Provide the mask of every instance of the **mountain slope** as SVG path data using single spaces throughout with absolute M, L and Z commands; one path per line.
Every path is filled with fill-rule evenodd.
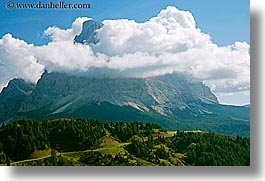
M 6 123 L 19 118 L 47 119 L 64 117 L 89 118 L 112 121 L 125 121 L 127 122 L 137 120 L 144 122 L 151 122 L 162 125 L 165 129 L 179 129 L 183 130 L 188 129 L 200 129 L 206 131 L 216 131 L 220 133 L 231 134 L 249 135 L 249 108 L 245 107 L 229 106 L 220 105 L 217 99 L 207 86 L 195 80 L 191 80 L 180 74 L 174 74 L 144 78 L 98 78 L 69 75 L 62 73 L 50 73 L 44 72 L 41 78 L 35 86 L 18 79 L 11 81 L 7 88 L 4 89 L 0 95 L 0 106 L 1 114 L 0 121 Z
M 20 79 L 14 79 L 10 81 L 7 87 L 3 89 L 0 95 L 0 122 L 4 120 L 6 120 L 6 121 L 12 118 L 19 110 L 22 105 L 22 103 L 25 99 L 25 98 L 29 96 L 34 88 L 34 85 L 25 82 L 24 80 Z

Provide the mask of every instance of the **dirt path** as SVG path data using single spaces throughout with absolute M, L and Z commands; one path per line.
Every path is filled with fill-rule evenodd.
M 11 166 L 16 165 L 20 163 L 30 162 L 31 161 L 35 161 L 47 158 L 51 157 L 51 155 L 48 155 L 46 156 L 34 159 L 29 159 L 15 162 L 11 162 L 10 164 Z
M 88 149 L 90 150 L 79 151 L 69 152 L 65 152 L 59 154 L 63 155 L 72 154 L 84 153 L 92 151 L 100 151 L 109 149 L 119 147 L 125 146 L 130 144 L 132 143 L 121 143 L 119 144 L 114 146 L 108 147 L 99 148 L 92 150 Z

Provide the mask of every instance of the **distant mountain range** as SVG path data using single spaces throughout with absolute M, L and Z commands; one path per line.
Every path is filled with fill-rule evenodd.
M 162 126 L 166 129 L 177 130 L 192 130 L 197 129 L 231 135 L 236 135 L 249 136 L 250 128 L 250 106 L 237 106 L 221 105 L 209 88 L 202 83 L 189 77 L 179 74 L 171 74 L 153 77 L 141 78 L 116 78 L 80 76 L 70 75 L 63 73 L 48 73 L 46 70 L 36 85 L 28 83 L 21 79 L 17 79 L 11 80 L 6 88 L 4 88 L 0 94 L 0 123 L 8 123 L 18 119 L 27 118 L 39 120 L 57 118 L 85 118 L 96 119 L 115 122 L 118 121 L 125 121 L 127 122 L 136 120 L 144 122 L 149 122 L 156 123 Z M 84 44 L 97 43 L 96 30 L 102 27 L 102 23 L 91 20 L 84 22 L 81 33 L 74 38 L 74 43 L 80 43 Z
M 212 131 L 232 135 L 238 135 L 249 136 L 249 107 L 243 106 L 235 106 L 221 105 L 209 88 L 202 83 L 188 78 L 179 74 L 172 74 L 160 76 L 144 78 L 101 78 L 85 77 L 70 75 L 63 73 L 48 73 L 46 70 L 36 85 L 28 83 L 21 79 L 15 79 L 10 81 L 7 87 L 3 89 L 0 95 L 0 123 L 8 123 L 16 119 L 27 118 L 39 120 L 64 117 L 73 118 L 86 118 L 103 120 L 115 122 L 118 121 L 131 121 L 138 120 L 144 122 L 152 122 L 162 125 L 165 129 L 178 130 L 183 130 L 200 129 L 206 131 Z

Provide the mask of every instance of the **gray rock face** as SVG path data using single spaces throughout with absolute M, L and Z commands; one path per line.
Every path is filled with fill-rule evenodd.
M 91 20 L 88 20 L 83 23 L 82 31 L 79 35 L 75 36 L 74 41 L 76 43 L 88 44 L 92 43 L 96 44 L 98 40 L 97 39 L 95 35 L 96 35 L 96 30 L 101 28 L 103 25 L 102 23 Z
M 3 89 L 0 95 L 0 122 L 4 120 L 7 121 L 13 117 L 18 111 L 21 107 L 23 102 L 27 97 L 31 95 L 32 91 L 33 90 L 35 86 L 33 84 L 27 83 L 24 80 L 20 79 L 14 79 L 10 81 L 7 87 Z
M 155 101 L 156 99 L 156 104 L 150 106 L 155 110 L 164 115 L 178 117 L 179 111 L 189 112 L 194 115 L 207 114 L 211 112 L 205 108 L 203 104 L 218 104 L 218 101 L 214 94 L 210 91 L 209 87 L 205 86 L 200 82 L 189 82 L 185 77 L 181 75 L 171 74 L 172 75 L 167 75 L 155 77 L 145 79 L 148 86 L 148 91 Z
M 25 83 L 14 87 L 11 81 L 8 87 L 0 95 L 0 108 L 2 113 L 1 120 L 5 119 L 12 118 L 12 114 L 27 112 L 37 110 L 45 107 L 49 109 L 48 114 L 52 115 L 63 112 L 73 112 L 81 107 L 90 103 L 108 102 L 114 105 L 121 106 L 130 106 L 140 111 L 145 112 L 154 111 L 165 116 L 178 118 L 187 115 L 197 116 L 211 113 L 204 104 L 218 104 L 217 98 L 211 92 L 208 87 L 199 82 L 189 82 L 184 76 L 175 74 L 145 78 L 98 78 L 71 76 L 61 73 L 49 73 L 45 72 L 35 87 L 28 85 L 23 81 L 18 79 L 13 81 Z M 4 101 L 10 97 L 18 97 L 14 100 L 14 104 L 9 105 L 9 101 Z M 11 105 L 17 105 L 15 108 Z

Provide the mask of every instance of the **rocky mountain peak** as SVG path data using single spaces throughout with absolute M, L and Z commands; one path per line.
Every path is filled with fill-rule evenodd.
M 75 36 L 74 41 L 75 43 L 88 44 L 92 43 L 96 44 L 98 40 L 97 41 L 96 34 L 96 30 L 100 29 L 103 25 L 101 22 L 97 22 L 92 20 L 87 20 L 89 21 L 85 21 L 83 24 L 82 30 L 80 34 Z

